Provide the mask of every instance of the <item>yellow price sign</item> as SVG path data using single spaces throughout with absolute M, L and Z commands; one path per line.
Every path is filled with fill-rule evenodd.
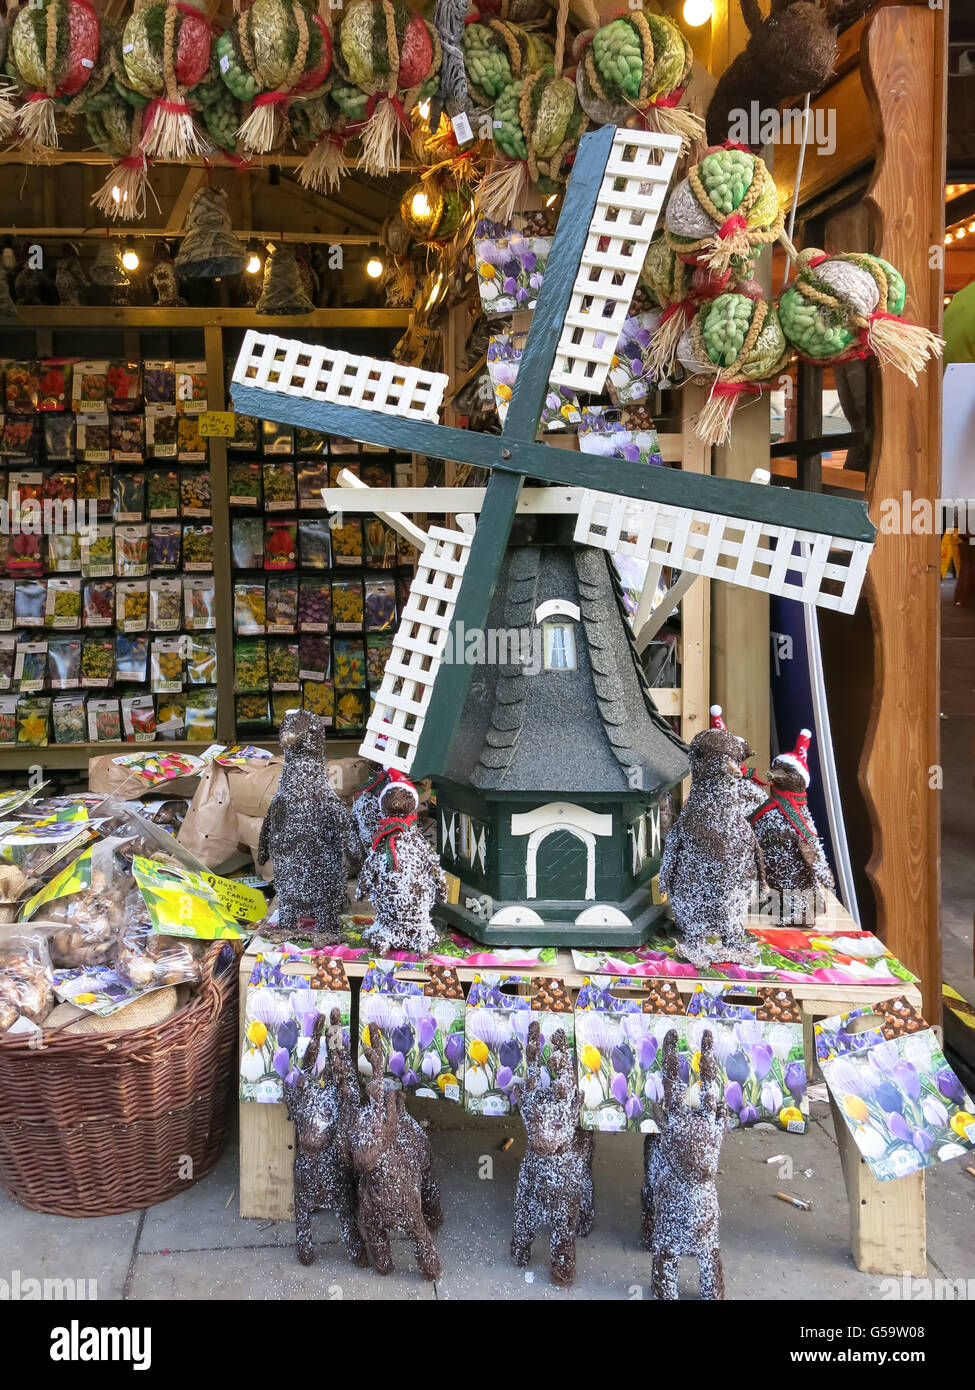
M 198 416 L 199 434 L 204 437 L 233 437 L 236 431 L 234 411 L 205 411 Z
M 228 879 L 209 873 L 201 876 L 217 894 L 224 909 L 240 921 L 252 923 L 262 920 L 267 915 L 267 900 L 262 892 L 239 881 Z

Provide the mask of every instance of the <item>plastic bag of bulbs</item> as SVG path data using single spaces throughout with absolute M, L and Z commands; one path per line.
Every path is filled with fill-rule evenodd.
M 90 886 L 67 896 L 55 899 L 44 908 L 45 922 L 53 928 L 49 938 L 52 963 L 59 968 L 108 966 L 114 962 L 123 928 L 128 923 L 144 916 L 144 906 L 141 894 L 130 871 L 131 860 L 122 856 L 122 839 L 114 838 L 96 842 L 91 849 Z
M 54 984 L 49 951 L 43 933 L 19 928 L 0 928 L 0 1037 L 17 1024 L 32 1030 L 30 1025 L 40 1025 L 52 1009 L 54 1002 Z
M 201 977 L 200 957 L 207 943 L 157 934 L 148 922 L 141 921 L 128 924 L 123 930 L 115 964 L 116 973 L 121 981 L 135 988 L 147 990 L 167 985 L 199 982 Z

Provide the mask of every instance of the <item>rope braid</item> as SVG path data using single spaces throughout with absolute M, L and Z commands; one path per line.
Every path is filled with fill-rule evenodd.
M 57 32 L 57 9 L 53 0 L 49 0 L 46 12 L 45 55 L 46 93 L 49 98 L 53 99 L 56 91 Z

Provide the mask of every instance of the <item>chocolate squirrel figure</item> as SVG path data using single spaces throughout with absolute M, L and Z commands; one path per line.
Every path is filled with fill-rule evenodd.
M 346 867 L 344 850 L 350 835 L 350 815 L 330 784 L 326 751 L 326 725 L 321 718 L 304 710 L 288 710 L 280 728 L 280 740 L 284 754 L 284 765 L 278 787 L 268 808 L 259 837 L 257 862 L 259 866 L 271 859 L 279 908 L 278 927 L 272 935 L 286 939 L 297 931 L 300 917 L 314 918 L 313 944 L 334 943 L 341 939 L 341 916 L 347 905 Z
M 364 1103 L 360 1096 L 358 1079 L 350 1060 L 338 1062 L 342 1097 L 340 1122 L 357 1177 L 358 1209 L 370 1261 L 377 1272 L 384 1275 L 393 1269 L 389 1237 L 390 1230 L 404 1230 L 410 1238 L 421 1273 L 430 1281 L 440 1277 L 442 1269 L 432 1234 L 442 1223 L 443 1217 L 430 1140 L 420 1124 L 405 1109 L 405 1092 L 384 1088 L 382 1037 L 378 1027 L 370 1028 L 370 1044 L 363 1052 L 372 1069 Z M 328 1042 L 332 1053 L 332 1032 Z M 338 1041 L 333 1055 L 338 1056 Z
M 761 851 L 741 798 L 742 766 L 752 752 L 747 743 L 724 728 L 711 728 L 696 734 L 689 747 L 692 784 L 687 800 L 665 841 L 659 877 L 660 889 L 667 894 L 681 940 L 681 955 L 701 968 L 717 962 L 753 963 L 757 955 L 743 928 L 756 881 L 765 886 Z M 718 935 L 719 945 L 709 944 L 708 936 Z
M 794 751 L 777 754 L 768 772 L 768 782 L 757 784 L 764 795 L 748 815 L 764 858 L 767 888 L 772 891 L 770 907 L 778 925 L 815 924 L 817 911 L 825 909 L 825 892 L 834 890 L 834 880 L 807 803 L 807 791 L 809 783 L 808 756 L 812 733 L 805 728 L 799 733 Z
M 392 768 L 388 774 L 388 783 L 379 793 L 380 820 L 359 876 L 356 894 L 357 900 L 370 899 L 375 913 L 374 921 L 362 934 L 383 955 L 392 949 L 423 953 L 431 950 L 437 935 L 430 916 L 434 901 L 446 899 L 446 878 L 438 856 L 428 843 L 419 827 L 417 814 L 418 794 L 414 786 L 402 773 Z
M 541 1035 L 538 1020 L 529 1025 L 526 1047 L 527 1079 L 517 1096 L 527 1139 L 527 1149 L 520 1168 L 516 1191 L 511 1255 L 516 1265 L 523 1267 L 530 1263 L 532 1244 L 541 1226 L 549 1226 L 551 1282 L 563 1286 L 573 1283 L 576 1267 L 576 1238 L 589 1235 L 595 1218 L 592 1170 L 594 1135 L 579 1128 L 578 1117 L 582 1102 L 565 1031 L 560 1028 L 553 1034 L 551 1052 L 551 1085 L 544 1086 L 541 1075 Z
M 283 1096 L 289 1117 L 295 1126 L 295 1144 L 293 1165 L 296 1242 L 299 1260 L 307 1266 L 315 1261 L 311 1218 L 313 1212 L 324 1209 L 336 1212 L 349 1261 L 360 1266 L 368 1265 L 368 1257 L 357 1222 L 355 1173 L 348 1145 L 339 1125 L 344 1055 L 349 1073 L 352 1068 L 348 1047 L 344 1044 L 339 1010 L 332 1009 L 327 1037 L 329 1063 L 320 1078 L 315 1074 L 326 1021 L 324 1013 L 318 1016 L 300 1067 L 283 1079 Z
M 724 1300 L 724 1281 L 719 1245 L 719 1206 L 715 1180 L 725 1125 L 726 1106 L 721 1094 L 719 1071 L 713 1049 L 712 1031 L 703 1032 L 700 1057 L 700 1105 L 696 1108 L 687 1104 L 680 1075 L 676 1028 L 665 1034 L 662 1051 L 663 1104 L 654 1103 L 653 1113 L 660 1132 L 646 1135 L 644 1147 L 645 1175 L 641 1194 L 644 1246 L 652 1252 L 652 1292 L 658 1300 L 678 1300 L 678 1268 L 680 1256 L 695 1256 L 699 1262 L 701 1300 Z

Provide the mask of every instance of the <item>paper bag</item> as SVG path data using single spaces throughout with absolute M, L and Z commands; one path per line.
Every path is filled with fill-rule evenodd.
M 229 873 L 249 863 L 249 854 L 239 849 L 238 817 L 231 800 L 228 769 L 212 761 L 205 770 L 177 835 L 177 841 L 196 856 L 207 868 L 220 873 Z

